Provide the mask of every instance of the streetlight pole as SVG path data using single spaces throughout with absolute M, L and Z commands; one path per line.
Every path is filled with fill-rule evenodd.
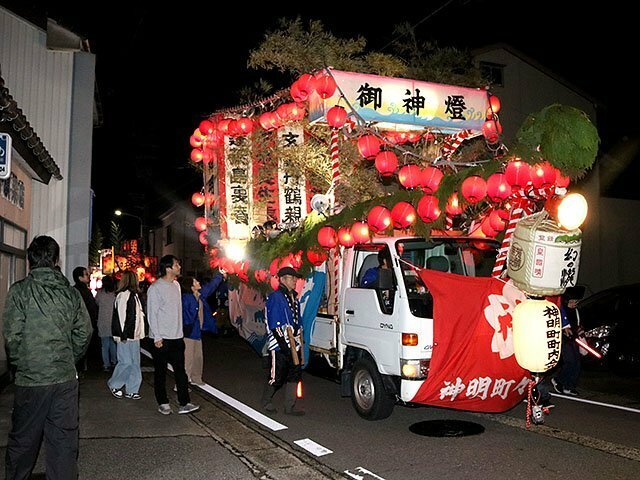
M 141 243 L 140 248 L 141 253 L 144 253 L 143 246 L 144 246 L 143 219 L 140 217 L 136 215 L 124 212 L 118 209 L 113 213 L 117 216 L 129 216 L 138 219 L 140 222 L 139 238 Z

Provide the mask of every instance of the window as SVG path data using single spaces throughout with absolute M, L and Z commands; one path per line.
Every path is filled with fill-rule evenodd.
M 167 225 L 165 231 L 165 246 L 173 243 L 172 226 L 173 225 Z
M 492 86 L 504 86 L 504 69 L 505 65 L 498 64 L 490 62 L 485 62 L 481 61 L 479 65 L 482 76 L 486 79 L 489 80 Z

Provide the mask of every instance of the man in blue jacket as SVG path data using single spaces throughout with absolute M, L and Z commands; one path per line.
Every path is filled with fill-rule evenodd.
M 271 401 L 276 391 L 285 386 L 284 410 L 286 414 L 299 416 L 304 415 L 304 411 L 295 408 L 297 384 L 301 378 L 300 348 L 301 344 L 301 327 L 300 306 L 295 289 L 296 279 L 302 277 L 291 267 L 283 267 L 278 271 L 279 283 L 279 288 L 269 295 L 266 302 L 266 317 L 268 332 L 268 348 L 270 355 L 270 371 L 268 381 L 263 392 L 262 405 L 265 410 L 270 413 L 278 412 Z

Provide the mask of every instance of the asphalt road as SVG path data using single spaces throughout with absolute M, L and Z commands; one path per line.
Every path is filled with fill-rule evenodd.
M 266 416 L 265 429 L 299 450 L 296 442 L 311 443 L 318 461 L 349 478 L 397 480 L 448 478 L 483 479 L 488 478 L 533 479 L 537 478 L 571 480 L 599 478 L 640 479 L 640 379 L 616 377 L 607 372 L 585 372 L 582 377 L 580 401 L 559 397 L 554 398 L 556 406 L 543 425 L 526 427 L 524 404 L 504 414 L 481 414 L 428 407 L 397 406 L 389 419 L 373 422 L 360 418 L 352 407 L 350 398 L 341 398 L 338 383 L 325 371 L 304 374 L 304 397 L 299 403 L 308 413 L 302 417 L 293 417 L 280 413 Z M 247 422 L 255 422 L 251 409 L 260 410 L 259 400 L 266 375 L 260 356 L 240 337 L 205 337 L 205 380 L 213 394 L 220 396 L 220 391 L 239 403 L 233 408 L 248 409 L 243 416 Z M 418 435 L 410 431 L 411 425 L 432 420 L 472 422 L 485 428 L 483 433 L 459 437 L 435 437 Z M 282 392 L 274 400 L 282 412 Z

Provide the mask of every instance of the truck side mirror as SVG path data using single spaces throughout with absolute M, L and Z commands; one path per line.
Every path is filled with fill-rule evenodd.
M 378 276 L 376 285 L 376 289 L 385 290 L 391 290 L 394 288 L 393 275 L 393 270 L 389 268 L 380 268 L 378 272 Z

